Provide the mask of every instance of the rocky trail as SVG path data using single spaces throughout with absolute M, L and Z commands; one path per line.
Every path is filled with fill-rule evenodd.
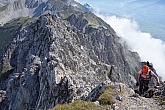
M 113 103 L 109 109 L 116 110 L 165 110 L 165 106 L 160 99 L 163 99 L 164 95 L 163 96 L 164 87 L 161 87 L 157 89 L 152 89 L 153 91 L 153 96 L 145 95 L 150 93 L 151 89 L 149 89 L 146 93 L 141 96 L 138 95 L 140 94 L 135 93 L 135 91 L 124 84 L 122 83 L 112 83 L 108 84 L 107 86 L 107 84 L 100 86 L 96 87 L 98 88 L 102 88 L 100 90 L 106 91 L 107 90 L 103 90 L 104 87 L 109 87 L 109 86 L 113 88 L 117 91 L 117 94 L 115 94 L 114 95 L 111 90 L 107 91 L 110 96 L 111 95 L 113 94 L 113 98 L 115 99 L 114 104 Z M 102 104 L 99 104 L 99 100 L 94 102 L 98 105 L 100 106 Z M 97 91 L 93 91 L 93 94 L 95 93 L 94 92 L 97 93 Z M 149 96 L 151 98 L 146 98 Z M 96 90 L 98 90 L 97 88 Z

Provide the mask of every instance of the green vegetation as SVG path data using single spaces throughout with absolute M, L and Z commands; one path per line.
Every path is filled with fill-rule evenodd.
M 63 6 L 63 2 L 60 0 L 53 0 L 56 2 L 56 6 Z
M 59 104 L 54 108 L 51 110 L 100 110 L 98 108 L 94 103 L 80 100 L 76 100 L 78 101 L 74 101 L 73 103 L 67 104 Z
M 7 10 L 8 4 L 5 5 L 1 7 L 0 8 L 0 12 L 4 11 L 6 8 Z
M 83 14 L 84 19 L 85 19 L 88 21 L 88 25 L 92 26 L 93 28 L 104 27 L 108 28 L 109 27 L 108 24 L 107 24 L 101 19 L 92 13 L 91 12 L 87 12 Z
M 4 25 L 5 26 L 0 26 L 0 49 L 1 49 L 7 45 L 12 39 L 15 35 L 19 33 L 22 28 L 26 25 L 27 21 L 29 18 L 27 17 L 23 18 L 19 18 L 19 19 L 12 20 Z
M 71 14 L 72 13 L 68 10 L 65 10 L 61 11 L 62 16 L 63 14 L 63 19 L 64 19 L 68 18 Z
M 98 22 L 96 18 L 97 17 L 92 14 L 93 13 L 86 12 L 86 14 L 85 12 L 83 16 L 85 20 L 86 19 L 88 21 L 88 25 L 94 28 L 98 28 L 100 24 Z
M 137 93 L 139 93 L 139 89 L 138 88 L 134 88 L 134 92 Z
M 53 110 L 109 110 L 113 107 L 111 107 L 113 103 L 114 104 L 115 103 L 115 99 L 114 97 L 118 94 L 116 90 L 113 87 L 109 86 L 111 87 L 107 87 L 103 93 L 102 93 L 98 99 L 98 100 L 100 104 L 101 105 L 97 105 L 92 102 L 87 101 L 77 100 L 72 103 L 68 104 L 59 104 L 52 109 Z
M 9 71 L 13 70 L 15 68 L 11 67 L 8 67 L 8 68 L 0 72 L 0 77 Z
M 105 90 L 100 96 L 98 100 L 99 101 L 101 105 L 111 105 L 115 103 L 115 99 L 114 96 L 117 95 L 117 91 L 112 87 L 110 86 L 105 89 Z
M 149 87 L 148 91 L 153 91 L 154 93 L 155 89 L 154 87 L 153 87 Z
M 165 105 L 165 97 L 163 96 L 157 96 L 153 97 L 161 104 L 159 105 Z
M 156 96 L 154 97 L 159 103 L 159 105 L 163 107 L 162 108 L 161 110 L 165 110 L 165 106 L 163 106 L 161 105 L 165 105 L 165 97 L 163 96 Z
M 115 35 L 116 34 L 114 30 L 104 21 L 100 18 L 98 17 L 94 14 L 90 12 L 85 12 L 87 13 L 83 13 L 84 20 L 85 19 L 88 21 L 88 25 L 94 28 L 103 27 L 101 28 L 109 29 L 112 35 Z
M 76 13 L 72 6 L 68 6 L 66 10 L 62 10 L 60 13 L 63 15 L 63 19 L 67 19 L 68 17 L 74 13 Z

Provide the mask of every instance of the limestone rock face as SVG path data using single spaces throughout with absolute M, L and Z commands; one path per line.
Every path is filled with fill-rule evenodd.
M 127 84 L 131 86 L 131 73 L 136 71 L 135 67 L 136 67 L 138 62 L 135 58 L 136 54 L 129 51 L 119 43 L 120 39 L 116 36 L 114 31 L 109 27 L 105 28 L 101 27 L 95 28 L 89 25 L 87 20 L 81 16 L 73 15 L 69 19 L 63 20 L 59 17 L 60 16 L 47 14 L 42 16 L 38 19 L 24 28 L 18 36 L 14 39 L 9 47 L 13 50 L 9 52 L 10 48 L 6 51 L 10 57 L 4 57 L 7 64 L 13 68 L 13 73 L 9 78 L 6 91 L 7 95 L 9 109 L 15 110 L 30 109 L 47 109 L 52 107 L 59 103 L 68 103 L 76 99 L 86 99 L 93 88 L 94 89 L 98 84 L 107 80 L 116 81 L 120 81 Z M 133 68 L 130 68 L 130 64 Z

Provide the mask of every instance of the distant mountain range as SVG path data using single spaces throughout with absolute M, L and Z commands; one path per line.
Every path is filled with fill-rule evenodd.
M 74 8 L 75 13 L 81 11 L 79 12 L 85 11 L 89 11 L 88 8 L 85 7 L 81 5 L 73 0 L 13 0 L 15 1 L 9 0 L 5 0 L 7 1 L 0 1 L 0 25 L 2 25 L 8 21 L 14 18 L 23 17 L 28 17 L 26 16 L 33 17 L 37 17 L 45 13 L 58 13 L 60 10 L 63 11 L 63 14 L 72 10 L 73 11 L 72 7 L 73 8 Z M 65 16 L 64 14 L 63 16 Z M 71 7 L 68 7 L 69 6 Z

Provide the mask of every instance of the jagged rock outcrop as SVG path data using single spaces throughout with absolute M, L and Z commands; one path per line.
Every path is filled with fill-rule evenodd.
M 6 97 L 6 91 L 0 90 L 0 109 L 3 110 L 7 110 L 8 108 L 9 107 L 5 105 L 8 105 L 8 99 Z
M 0 103 L 5 99 L 6 95 L 6 91 L 4 91 L 0 90 Z
M 72 20 L 69 19 L 63 20 L 56 15 L 47 14 L 41 17 L 33 23 L 30 24 L 22 30 L 22 32 L 13 40 L 14 46 L 10 45 L 12 47 L 12 51 L 8 54 L 11 57 L 4 57 L 8 63 L 14 70 L 13 75 L 9 79 L 7 87 L 7 93 L 8 105 L 9 109 L 15 110 L 30 109 L 47 109 L 54 106 L 58 103 L 66 103 L 70 102 L 75 99 L 86 99 L 88 95 L 95 86 L 101 82 L 105 81 L 110 79 L 114 81 L 120 81 L 127 84 L 131 87 L 131 73 L 135 73 L 138 62 L 136 58 L 136 54 L 132 53 L 122 46 L 119 41 L 120 39 L 116 36 L 114 31 L 109 27 L 103 27 L 93 28 L 81 15 L 81 19 L 76 15 L 71 15 Z M 75 19 L 76 23 L 72 23 Z M 80 24 L 80 28 L 78 28 Z
M 38 17 L 46 13 L 50 13 L 55 14 L 61 12 L 60 14 L 64 17 L 68 16 L 73 13 L 88 12 L 89 10 L 89 9 L 83 6 L 77 2 L 73 0 L 12 0 L 10 1 L 2 2 L 2 6 L 0 6 L 0 26 L 5 24 L 7 22 L 15 18 L 24 17 L 28 17 L 26 16 L 33 17 Z

